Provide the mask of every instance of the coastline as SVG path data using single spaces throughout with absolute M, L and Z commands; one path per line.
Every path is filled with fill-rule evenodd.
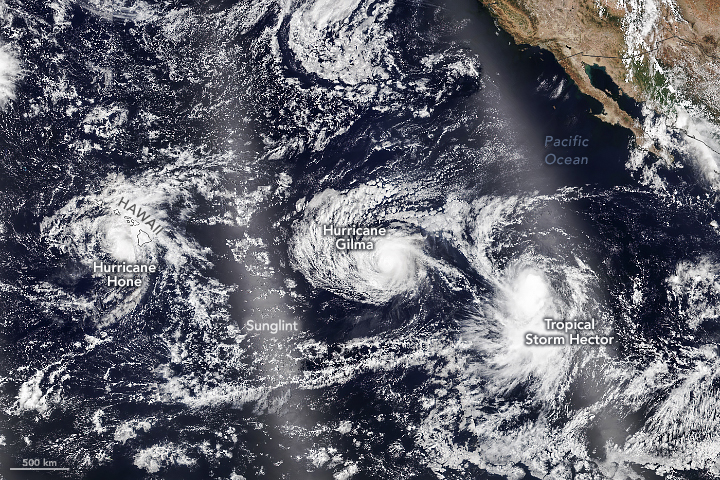
M 479 0 L 497 22 L 517 43 L 540 47 L 550 51 L 582 92 L 603 104 L 604 112 L 595 115 L 607 123 L 620 125 L 632 131 L 638 146 L 672 162 L 673 158 L 670 153 L 658 149 L 646 135 L 640 120 L 627 113 L 610 93 L 594 87 L 585 67 L 602 68 L 617 86 L 621 94 L 660 113 L 672 114 L 680 97 L 706 109 L 711 118 L 720 118 L 719 110 L 714 104 L 716 86 L 705 79 L 714 77 L 708 74 L 718 67 L 718 40 L 720 29 L 708 19 L 709 9 L 680 0 L 676 9 L 671 5 L 659 5 L 649 2 L 636 11 L 614 7 L 606 2 L 584 2 L 580 0 L 552 0 L 546 3 L 535 0 Z M 679 70 L 686 76 L 682 85 L 673 85 L 665 72 Z M 650 7 L 659 9 L 653 16 L 646 12 Z

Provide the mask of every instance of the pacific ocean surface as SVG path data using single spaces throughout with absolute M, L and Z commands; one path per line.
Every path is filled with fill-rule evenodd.
M 607 478 L 671 473 L 681 479 L 715 473 L 717 336 L 720 271 L 715 203 L 683 150 L 670 165 L 637 147 L 630 131 L 599 120 L 603 106 L 580 92 L 548 51 L 515 43 L 476 2 L 322 0 L 314 2 L 141 2 L 19 3 L 2 13 L 2 41 L 24 67 L 8 105 L 0 114 L 3 184 L 3 342 L 1 464 L 18 466 L 24 458 L 45 457 L 71 469 L 65 478 L 329 479 L 402 478 Z M 598 333 L 615 338 L 610 347 L 527 346 L 526 332 L 543 333 L 546 318 L 596 320 Z M 158 264 L 158 271 L 133 292 L 110 289 L 91 270 L 94 261 Z M 338 251 L 322 225 L 385 227 L 371 251 Z M 127 198 L 151 213 L 166 229 L 141 246 L 138 219 L 120 206 Z M 549 152 L 588 157 L 588 165 L 546 165 Z M 299 331 L 259 332 L 248 330 L 248 322 L 299 324 Z M 546 137 L 588 139 L 588 147 L 545 147 Z

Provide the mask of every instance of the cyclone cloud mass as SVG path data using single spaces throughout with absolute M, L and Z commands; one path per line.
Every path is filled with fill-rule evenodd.
M 715 478 L 720 450 L 717 337 L 720 332 L 720 237 L 712 121 L 685 104 L 673 118 L 644 104 L 632 122 L 655 142 L 651 149 L 622 126 L 608 124 L 594 99 L 585 96 L 549 51 L 517 44 L 475 0 L 447 3 L 363 0 L 182 2 L 56 1 L 51 3 L 0 1 L 0 241 L 4 253 L 0 289 L 3 359 L 0 371 L 0 468 L 22 467 L 24 459 L 42 459 L 72 478 L 300 479 L 523 478 Z M 546 137 L 586 139 L 591 163 L 558 167 L 545 164 Z M 584 335 L 613 342 L 570 342 Z M 687 134 L 707 141 L 704 147 L 690 143 Z

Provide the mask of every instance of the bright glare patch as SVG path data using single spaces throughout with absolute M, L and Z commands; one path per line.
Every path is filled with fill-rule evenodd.
M 0 108 L 4 107 L 8 102 L 15 99 L 15 85 L 21 71 L 20 65 L 17 59 L 9 52 L 7 48 L 0 48 Z

